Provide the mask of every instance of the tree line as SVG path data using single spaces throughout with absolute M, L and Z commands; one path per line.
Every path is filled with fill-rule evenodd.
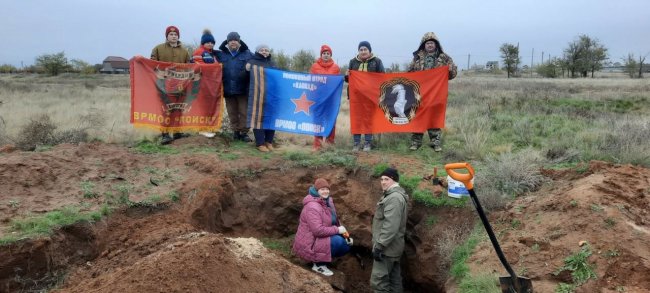
M 536 67 L 536 71 L 540 76 L 552 78 L 568 76 L 572 78 L 581 77 L 594 77 L 594 72 L 601 70 L 609 58 L 608 54 L 608 50 L 598 39 L 590 37 L 586 35 L 579 35 L 575 40 L 571 41 L 563 51 L 563 56 L 558 58 L 552 58 Z M 499 49 L 501 56 L 508 78 L 519 75 L 521 59 L 519 55 L 519 46 L 505 42 Z M 628 74 L 631 78 L 637 77 L 642 79 L 643 75 L 644 64 L 646 56 L 639 56 L 638 63 L 633 53 L 629 53 L 627 57 L 622 58 L 624 72 Z
M 540 76 L 551 78 L 562 77 L 594 77 L 594 73 L 602 69 L 609 57 L 607 48 L 598 39 L 583 35 L 579 35 L 575 40 L 571 41 L 563 51 L 563 56 L 551 58 L 534 68 Z M 98 73 L 103 64 L 92 65 L 84 61 L 77 59 L 68 60 L 63 51 L 55 54 L 45 54 L 37 57 L 35 64 L 21 70 L 9 64 L 0 65 L 0 73 L 15 73 L 19 72 L 44 73 L 55 75 L 66 72 L 89 74 Z M 300 72 L 308 72 L 318 56 L 309 50 L 302 49 L 290 55 L 280 51 L 271 50 L 271 54 L 279 69 Z M 519 76 L 521 72 L 521 58 L 519 54 L 519 45 L 504 43 L 499 49 L 504 69 L 507 73 L 508 78 Z M 631 53 L 622 58 L 624 72 L 632 78 L 642 78 L 646 56 L 637 56 Z M 394 63 L 387 68 L 387 72 L 400 72 L 399 64 Z M 339 64 L 342 73 L 347 71 L 347 64 Z M 186 47 L 191 55 L 196 47 L 190 46 Z

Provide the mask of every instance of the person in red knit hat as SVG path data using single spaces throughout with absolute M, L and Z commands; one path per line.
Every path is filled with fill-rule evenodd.
M 316 74 L 325 74 L 336 75 L 340 74 L 340 69 L 338 65 L 333 61 L 332 56 L 332 49 L 326 44 L 321 46 L 320 52 L 320 56 L 312 66 L 309 73 Z M 313 149 L 317 151 L 322 147 L 323 137 L 321 136 L 315 136 L 314 138 Z M 326 140 L 330 144 L 335 144 L 335 125 Z
M 292 248 L 292 252 L 302 259 L 313 263 L 312 270 L 326 276 L 330 276 L 334 273 L 328 269 L 327 264 L 331 262 L 334 257 L 340 257 L 349 252 L 352 241 L 346 241 L 342 235 L 347 232 L 346 228 L 340 224 L 333 201 L 330 195 L 329 183 L 323 178 L 318 178 L 309 189 L 309 193 L 303 200 L 303 208 L 300 215 L 299 225 L 296 234 Z
M 168 26 L 165 31 L 166 42 L 158 45 L 152 49 L 150 59 L 155 61 L 179 63 L 190 63 L 190 55 L 187 49 L 183 46 L 179 40 L 180 36 L 180 30 L 175 26 Z M 173 140 L 188 136 L 189 135 L 180 132 L 176 133 L 172 136 L 167 132 L 162 132 L 160 144 L 165 145 L 171 143 Z

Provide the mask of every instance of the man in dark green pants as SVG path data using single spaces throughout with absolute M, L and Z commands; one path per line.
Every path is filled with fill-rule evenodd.
M 392 168 L 388 168 L 381 173 L 381 186 L 383 191 L 383 195 L 377 205 L 377 209 L 373 218 L 372 231 L 373 255 L 374 261 L 371 276 L 371 286 L 374 292 L 403 292 L 400 265 L 400 261 L 404 248 L 408 206 L 408 196 L 403 188 L 399 186 L 399 174 L 397 170 Z

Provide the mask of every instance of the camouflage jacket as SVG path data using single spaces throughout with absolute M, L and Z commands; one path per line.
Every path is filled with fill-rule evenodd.
M 447 65 L 449 66 L 449 75 L 448 79 L 450 80 L 456 77 L 457 73 L 457 67 L 454 63 L 452 58 L 444 52 L 436 35 L 432 32 L 427 32 L 422 38 L 418 49 L 413 54 L 413 59 L 409 66 L 408 70 L 409 72 L 426 70 Z M 433 40 L 436 44 L 436 51 L 428 55 L 424 48 L 425 44 L 428 40 Z

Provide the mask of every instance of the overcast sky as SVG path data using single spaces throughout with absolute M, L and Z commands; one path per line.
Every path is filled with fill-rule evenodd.
M 0 44 L 0 64 L 11 64 L 18 67 L 32 65 L 36 56 L 64 51 L 68 59 L 80 59 L 92 64 L 101 63 L 106 56 L 120 56 L 128 59 L 136 55 L 148 56 L 155 45 L 164 42 L 164 30 L 169 25 L 179 26 L 181 42 L 199 43 L 203 28 L 210 28 L 218 43 L 224 40 L 229 31 L 238 31 L 244 42 L 253 48 L 260 43 L 268 44 L 271 48 L 292 54 L 301 49 L 312 50 L 317 55 L 321 44 L 332 46 L 334 60 L 344 66 L 356 55 L 358 43 L 365 40 L 370 41 L 374 54 L 383 60 L 386 67 L 395 62 L 402 65 L 410 60 L 424 33 L 432 30 L 439 38 L 443 48 L 463 70 L 470 64 L 483 64 L 487 61 L 500 60 L 498 48 L 503 43 L 519 44 L 523 63 L 530 64 L 532 55 L 535 64 L 550 56 L 559 57 L 567 44 L 581 34 L 596 38 L 608 48 L 611 61 L 618 61 L 628 53 L 650 54 L 650 0 L 556 0 L 536 1 L 484 0 L 362 1 L 358 0 L 310 1 L 258 1 L 232 0 L 228 1 L 176 0 L 171 1 L 109 0 L 103 1 L 81 0 L 0 0 L 3 11 L 0 23 L 2 40 Z

